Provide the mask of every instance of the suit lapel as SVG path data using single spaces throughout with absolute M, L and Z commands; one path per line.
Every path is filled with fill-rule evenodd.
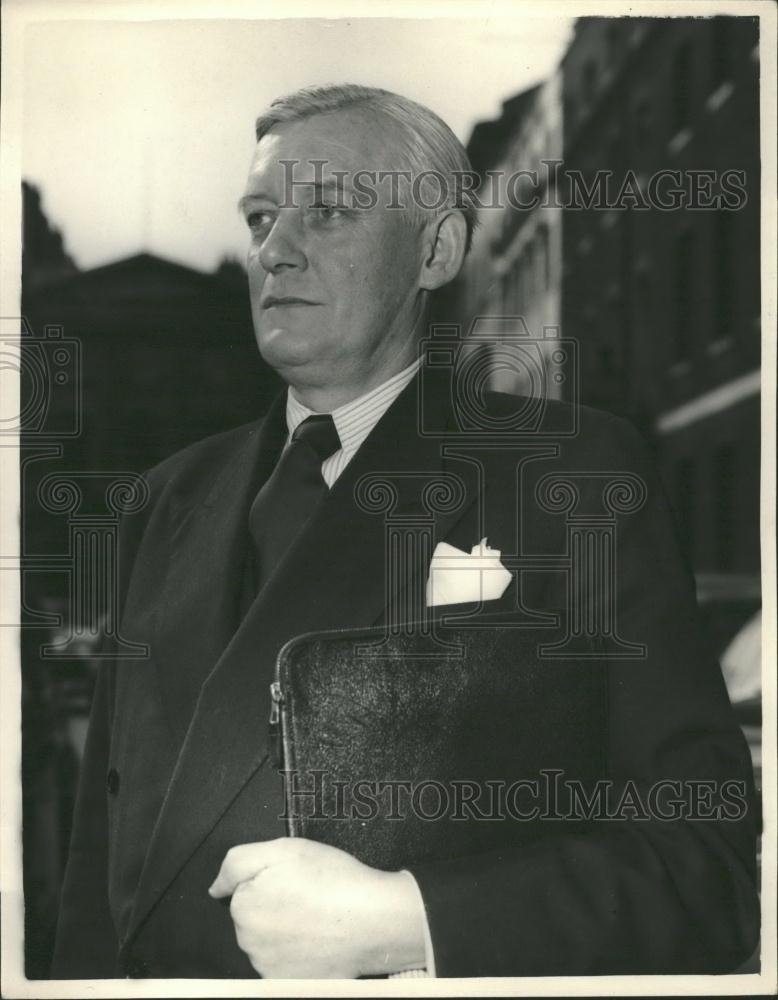
M 262 422 L 250 428 L 200 502 L 191 496 L 182 497 L 174 509 L 175 529 L 162 604 L 164 611 L 155 641 L 154 656 L 158 664 L 164 705 L 179 746 L 183 743 L 202 684 L 225 649 L 239 624 L 242 583 L 247 549 L 248 510 L 257 491 L 272 470 L 287 434 L 284 413 L 285 393 L 281 393 Z
M 430 475 L 444 471 L 440 437 L 422 437 L 417 433 L 419 379 L 413 381 L 382 417 L 249 610 L 203 684 L 185 741 L 153 834 L 139 886 L 130 934 L 266 757 L 269 688 L 279 650 L 286 641 L 305 632 L 334 628 L 356 628 L 374 624 L 383 619 L 387 602 L 384 517 L 361 508 L 354 500 L 355 487 L 363 476 L 377 472 Z M 476 498 L 472 489 L 464 504 L 437 519 L 437 536 L 440 540 Z M 245 518 L 248 508 L 246 498 L 231 501 L 230 529 L 245 538 Z M 428 409 L 426 416 L 444 427 L 446 392 L 437 391 L 434 416 Z M 215 520 L 201 522 L 189 542 L 197 541 Z M 226 558 L 221 568 L 235 567 L 235 556 Z M 227 486 L 222 486 L 213 498 L 225 497 Z M 427 566 L 418 565 L 415 574 L 425 574 Z M 396 588 L 412 581 L 395 581 Z M 218 526 L 221 538 L 228 527 Z

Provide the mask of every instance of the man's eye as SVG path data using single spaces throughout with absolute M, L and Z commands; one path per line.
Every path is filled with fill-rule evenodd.
M 249 214 L 246 219 L 247 224 L 252 231 L 265 228 L 273 223 L 272 217 L 271 213 L 263 211 L 256 211 Z
M 318 203 L 311 206 L 311 209 L 318 218 L 327 221 L 340 217 L 344 212 L 335 205 L 324 203 Z

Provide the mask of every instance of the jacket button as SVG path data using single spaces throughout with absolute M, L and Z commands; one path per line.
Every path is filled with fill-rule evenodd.
M 108 772 L 106 780 L 106 787 L 108 794 L 114 796 L 118 794 L 120 781 L 119 772 L 112 767 Z

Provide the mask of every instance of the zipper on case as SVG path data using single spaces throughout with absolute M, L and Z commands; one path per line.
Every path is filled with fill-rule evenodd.
M 283 701 L 283 693 L 280 682 L 276 680 L 270 684 L 271 706 L 269 721 L 269 732 L 271 756 L 274 766 L 277 769 L 283 766 L 283 748 L 282 743 L 283 737 L 281 717 L 281 705 Z
M 284 716 L 284 694 L 280 681 L 275 680 L 270 684 L 271 706 L 268 723 L 270 756 L 274 770 L 278 771 L 286 766 L 285 762 L 288 758 L 288 750 L 285 746 L 286 729 Z M 291 811 L 292 805 L 289 792 L 288 782 L 284 782 L 284 807 L 285 811 L 287 836 L 292 837 L 299 835 L 298 825 Z
M 282 681 L 283 665 L 290 651 L 298 644 L 314 638 L 324 638 L 348 634 L 365 637 L 384 634 L 386 630 L 386 625 L 356 626 L 323 630 L 316 630 L 303 633 L 288 640 L 280 649 L 276 659 L 273 681 L 270 685 L 271 705 L 269 721 L 269 728 L 271 755 L 276 769 L 287 766 L 290 758 L 289 752 L 286 713 L 284 708 L 285 698 Z M 429 623 L 419 621 L 407 623 L 406 627 L 410 627 Z
M 385 632 L 385 626 L 357 627 L 310 631 L 292 638 L 284 644 L 277 655 L 273 681 L 270 685 L 271 707 L 268 723 L 270 756 L 276 771 L 289 766 L 292 760 L 290 752 L 287 702 L 281 677 L 284 663 L 290 650 L 298 644 L 313 638 L 322 638 L 346 634 L 361 636 L 379 635 Z M 289 837 L 300 836 L 299 822 L 293 813 L 288 781 L 286 783 L 287 832 Z
M 312 631 L 295 636 L 284 644 L 277 655 L 274 673 L 274 679 L 270 686 L 271 706 L 269 718 L 269 731 L 271 758 L 276 769 L 288 766 L 289 756 L 288 737 L 284 706 L 285 698 L 281 677 L 283 663 L 289 650 L 299 643 L 314 638 L 350 633 L 357 634 L 369 634 L 382 632 L 382 625 L 363 628 L 342 628 Z
M 346 628 L 308 632 L 292 638 L 282 647 L 277 656 L 275 666 L 274 679 L 270 686 L 271 705 L 268 723 L 270 756 L 276 770 L 289 767 L 292 762 L 289 743 L 289 727 L 285 694 L 281 678 L 284 661 L 289 650 L 299 643 L 314 637 L 347 633 L 367 633 L 381 631 L 380 627 L 366 630 Z M 302 828 L 293 810 L 288 780 L 285 784 L 285 800 L 287 835 L 291 837 L 300 836 Z

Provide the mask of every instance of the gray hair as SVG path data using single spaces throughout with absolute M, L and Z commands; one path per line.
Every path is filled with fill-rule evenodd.
M 477 220 L 476 203 L 465 176 L 475 176 L 465 149 L 446 123 L 432 111 L 419 103 L 383 89 L 353 84 L 307 87 L 288 95 L 276 98 L 256 120 L 255 131 L 257 142 L 278 124 L 301 120 L 314 116 L 360 107 L 385 116 L 399 126 L 404 157 L 414 179 L 425 173 L 424 182 L 428 188 L 438 185 L 438 198 L 446 197 L 439 206 L 429 207 L 437 202 L 434 196 L 424 199 L 424 205 L 412 198 L 411 215 L 421 225 L 447 209 L 456 208 L 464 217 L 467 229 L 466 253 L 470 247 Z M 436 182 L 430 179 L 429 174 L 435 174 Z

